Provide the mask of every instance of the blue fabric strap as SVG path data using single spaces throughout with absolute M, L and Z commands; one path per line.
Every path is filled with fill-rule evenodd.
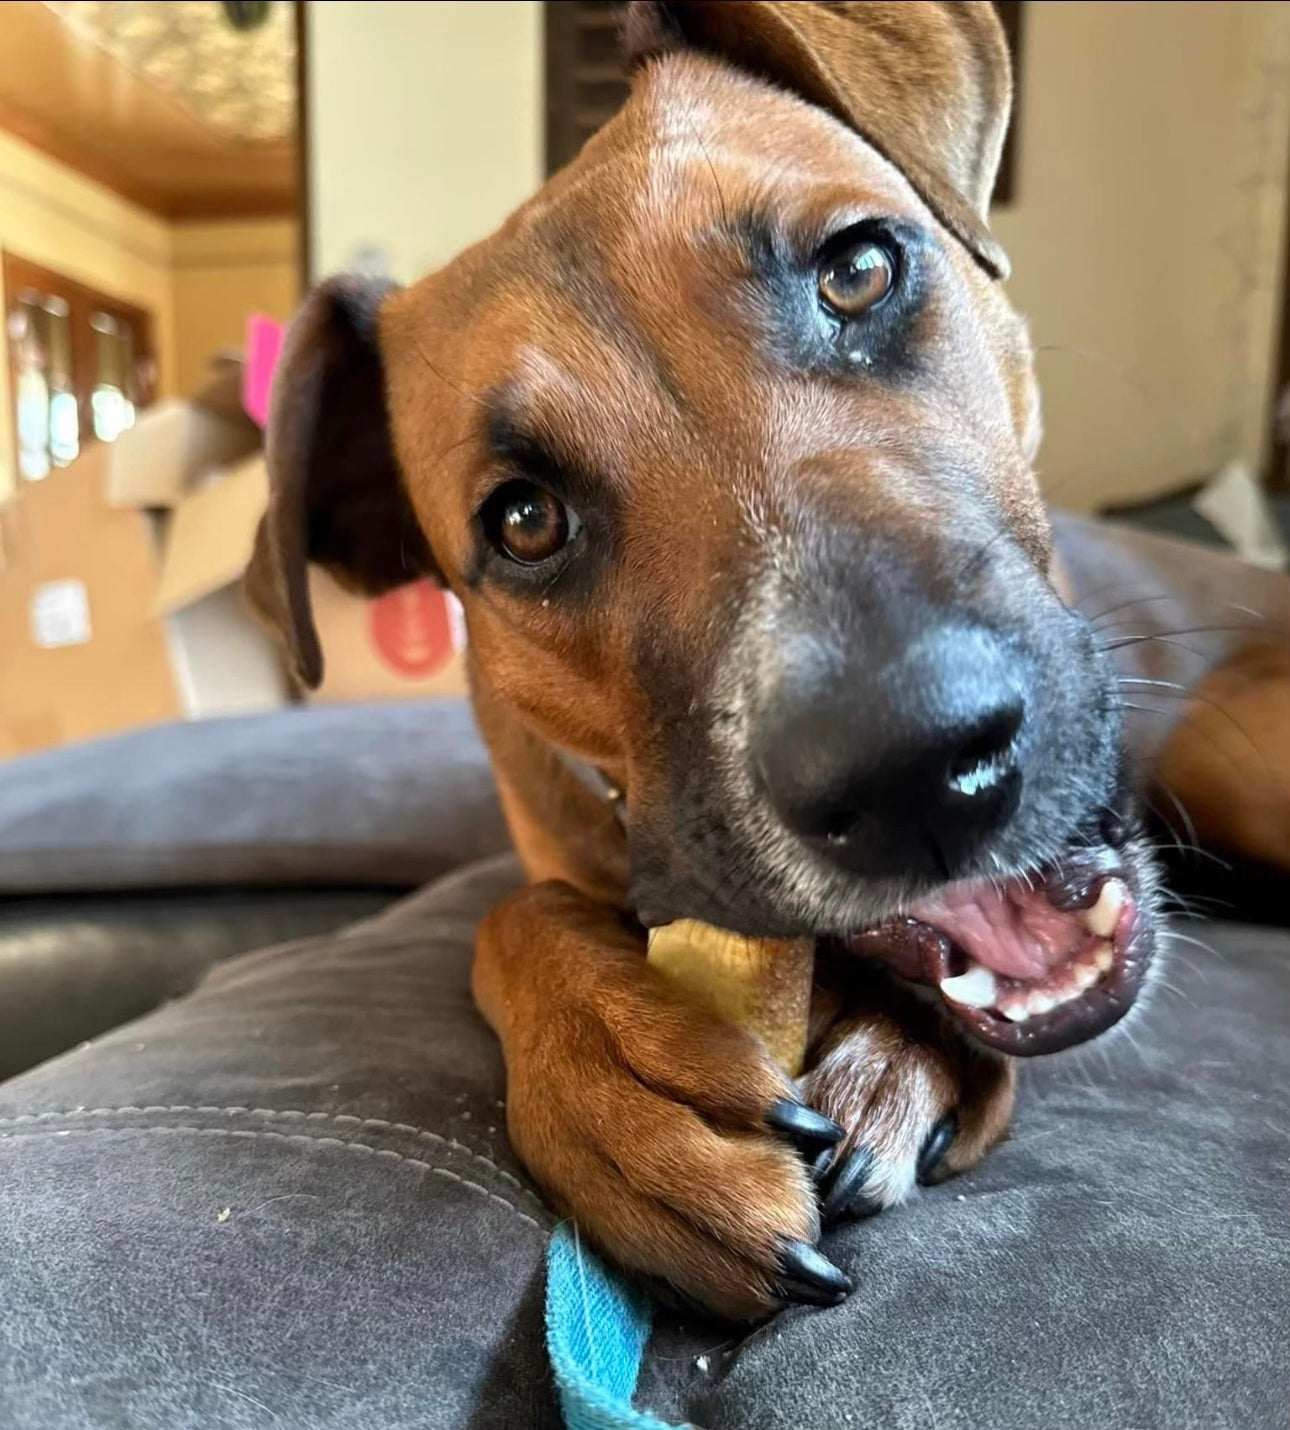
M 683 1430 L 633 1408 L 631 1404 L 652 1322 L 652 1308 L 644 1292 L 610 1269 L 581 1241 L 575 1225 L 565 1222 L 558 1227 L 550 1240 L 547 1262 L 546 1322 L 548 1349 L 567 1430 Z

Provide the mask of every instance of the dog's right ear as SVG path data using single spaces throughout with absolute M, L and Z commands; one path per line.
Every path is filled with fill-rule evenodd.
M 350 276 L 327 281 L 313 292 L 289 328 L 275 375 L 266 442 L 270 495 L 245 578 L 245 590 L 253 608 L 276 629 L 285 646 L 293 673 L 306 687 L 317 687 L 323 674 L 323 659 L 310 605 L 307 568 L 310 560 L 324 566 L 349 589 L 376 595 L 424 575 L 436 575 L 429 549 L 406 493 L 393 451 L 378 338 L 378 314 L 391 286 Z
M 630 0 L 624 32 L 629 61 L 635 65 L 679 49 L 695 49 L 795 93 L 826 110 L 860 134 L 899 168 L 933 211 L 993 276 L 1007 276 L 1007 258 L 988 227 L 988 207 L 1010 111 L 1012 86 L 1008 51 L 998 16 L 989 0 L 895 0 Z

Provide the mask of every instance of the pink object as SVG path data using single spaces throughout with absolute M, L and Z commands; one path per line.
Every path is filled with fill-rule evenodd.
M 272 381 L 283 343 L 284 329 L 282 324 L 264 315 L 252 314 L 247 319 L 242 399 L 244 408 L 250 417 L 263 429 L 267 424 Z
M 446 598 L 429 580 L 422 579 L 395 589 L 369 603 L 370 634 L 373 644 L 386 665 L 397 674 L 412 679 L 425 678 L 447 662 L 455 648 Z

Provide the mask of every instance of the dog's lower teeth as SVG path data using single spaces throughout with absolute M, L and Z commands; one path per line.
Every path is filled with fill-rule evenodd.
M 997 996 L 997 984 L 994 974 L 982 965 L 974 964 L 966 973 L 941 980 L 940 987 L 942 994 L 951 1000 L 965 1006 L 976 1008 L 987 1008 L 994 1004 Z
M 1081 915 L 1086 927 L 1100 939 L 1109 939 L 1116 929 L 1125 902 L 1127 891 L 1124 882 L 1117 878 L 1107 878 L 1103 884 L 1097 901 Z
M 1014 1023 L 1021 1023 L 1079 999 L 1099 982 L 1114 966 L 1115 957 L 1114 944 L 1104 937 L 1084 952 L 1061 976 L 1059 986 L 1046 989 L 1008 987 L 1002 989 L 994 971 L 973 961 L 964 973 L 940 980 L 940 993 L 951 1003 L 974 1009 L 991 1009 L 1000 1016 Z M 1119 880 L 1108 880 L 1097 903 L 1084 917 L 1098 915 L 1101 921 L 1117 922 L 1124 898 L 1124 886 Z M 1113 885 L 1118 886 L 1108 895 L 1107 891 Z
M 1078 993 L 1085 991 L 1096 983 L 1100 976 L 1099 969 L 1092 963 L 1079 965 L 1076 969 L 1073 976 L 1075 989 Z

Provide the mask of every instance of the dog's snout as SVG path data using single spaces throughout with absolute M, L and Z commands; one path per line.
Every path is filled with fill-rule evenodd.
M 985 629 L 954 625 L 916 637 L 890 659 L 872 666 L 789 656 L 758 723 L 752 757 L 766 794 L 783 825 L 843 867 L 865 876 L 923 874 L 942 879 L 958 874 L 1017 809 L 1023 782 L 1021 752 L 1026 703 L 1023 675 L 1001 639 Z

